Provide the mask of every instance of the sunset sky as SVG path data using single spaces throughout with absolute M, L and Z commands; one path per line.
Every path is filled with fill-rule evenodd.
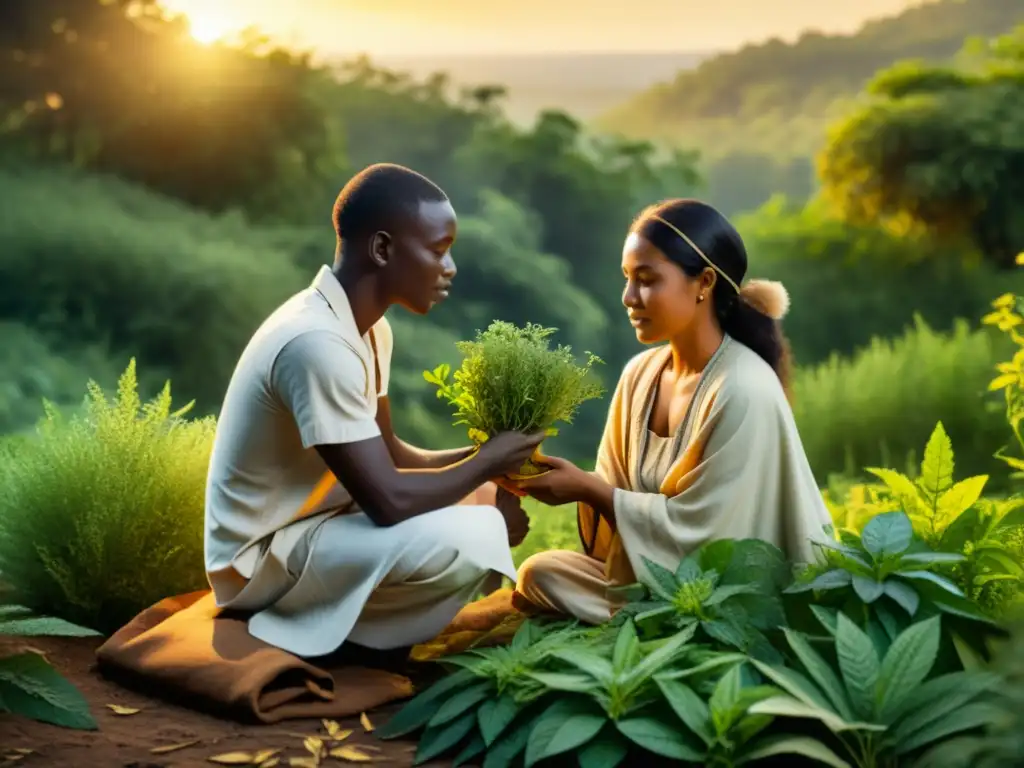
M 827 32 L 853 32 L 867 19 L 895 13 L 925 0 L 633 0 L 517 0 L 482 2 L 478 0 L 164 0 L 165 7 L 191 15 L 198 38 L 213 38 L 251 24 L 283 40 L 328 56 L 365 52 L 373 55 L 628 51 L 698 51 L 729 49 L 775 36 L 791 39 L 809 28 Z

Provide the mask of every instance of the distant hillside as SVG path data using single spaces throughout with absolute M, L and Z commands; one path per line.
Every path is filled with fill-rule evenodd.
M 503 85 L 509 93 L 503 103 L 506 114 L 517 123 L 531 123 L 541 110 L 551 108 L 561 109 L 582 120 L 594 118 L 641 91 L 684 70 L 692 69 L 715 54 L 711 52 L 676 52 L 669 53 L 545 54 L 512 56 L 508 55 L 480 56 L 380 56 L 373 59 L 375 65 L 410 74 L 414 79 L 421 80 L 436 72 L 447 72 L 455 88 L 489 85 Z
M 823 136 L 824 125 L 844 110 L 874 73 L 902 59 L 946 60 L 960 50 L 966 38 L 976 36 L 990 37 L 1006 32 L 1024 20 L 1024 0 L 942 0 L 908 10 L 899 15 L 866 23 L 856 35 L 805 34 L 792 45 L 776 40 L 715 57 L 637 95 L 594 121 L 597 127 L 634 136 L 679 141 L 700 147 L 713 157 L 736 151 L 781 153 L 793 156 L 813 151 Z

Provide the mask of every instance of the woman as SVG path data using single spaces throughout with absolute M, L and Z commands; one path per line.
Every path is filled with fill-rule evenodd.
M 661 344 L 634 357 L 625 367 L 613 397 L 594 472 L 589 474 L 564 459 L 549 458 L 554 471 L 518 484 L 526 493 L 549 505 L 578 502 L 578 521 L 584 552 L 547 551 L 527 559 L 519 569 L 515 600 L 520 609 L 558 612 L 595 624 L 608 620 L 619 605 L 606 593 L 609 586 L 645 581 L 644 556 L 674 571 L 682 558 L 707 541 L 723 538 L 759 538 L 777 545 L 794 561 L 809 562 L 813 555 L 811 539 L 821 539 L 830 518 L 804 452 L 787 399 L 789 367 L 788 348 L 777 323 L 788 310 L 788 295 L 780 284 L 754 280 L 741 287 L 747 268 L 747 254 L 739 234 L 715 208 L 695 200 L 672 200 L 645 210 L 634 224 L 624 245 L 622 267 L 626 283 L 622 300 L 641 344 Z

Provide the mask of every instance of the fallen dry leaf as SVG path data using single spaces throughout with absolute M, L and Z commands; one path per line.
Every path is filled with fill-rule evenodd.
M 319 758 L 322 754 L 324 750 L 323 740 L 318 737 L 312 736 L 305 739 L 304 744 L 305 749 L 315 756 Z
M 350 762 L 369 762 L 374 759 L 369 755 L 352 746 L 343 746 L 332 749 L 329 753 L 331 757 Z
M 230 752 L 208 757 L 207 760 L 214 763 L 226 765 L 248 765 L 253 763 L 253 754 L 245 752 Z
M 13 753 L 4 756 L 5 762 L 15 762 L 24 758 L 26 756 L 22 754 Z
M 338 722 L 334 721 L 335 720 L 322 719 L 322 724 L 328 735 L 332 737 L 339 732 L 341 728 Z
M 296 768 L 317 768 L 319 762 L 317 758 L 311 757 L 293 757 L 289 759 L 289 766 Z
M 263 762 L 259 765 L 259 768 L 273 768 L 280 763 L 280 758 L 274 757 L 270 759 Z
M 165 754 L 184 749 L 199 743 L 200 740 L 192 740 L 192 741 L 175 744 L 165 745 L 152 748 L 150 752 L 154 754 Z
M 137 714 L 142 711 L 141 709 L 114 704 L 105 705 L 117 715 L 125 716 Z
M 353 733 L 352 729 L 344 729 L 346 730 L 341 730 L 336 733 L 331 737 L 333 742 L 340 742 L 345 740 L 350 737 Z
M 33 754 L 34 750 L 27 748 L 14 748 L 13 751 L 22 755 L 26 755 Z
M 254 754 L 251 762 L 255 764 L 262 765 L 282 750 L 279 748 L 277 749 L 268 749 L 262 750 Z
M 363 712 L 360 717 L 360 722 L 365 731 L 370 732 L 374 730 L 374 727 L 372 723 L 365 712 Z

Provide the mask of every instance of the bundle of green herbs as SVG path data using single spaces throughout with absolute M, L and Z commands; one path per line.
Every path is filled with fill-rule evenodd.
M 549 435 L 557 434 L 556 422 L 570 423 L 580 405 L 585 401 L 602 396 L 605 392 L 593 373 L 593 366 L 602 360 L 589 352 L 582 366 L 575 359 L 569 346 L 560 345 L 551 349 L 550 338 L 556 329 L 530 323 L 521 328 L 504 321 L 495 321 L 484 331 L 477 331 L 475 340 L 458 342 L 457 347 L 464 357 L 461 367 L 453 373 L 447 363 L 424 373 L 424 378 L 437 387 L 437 395 L 456 407 L 455 425 L 466 425 L 471 440 L 478 444 L 503 431 L 513 430 L 527 432 L 546 430 Z M 520 470 L 523 476 L 536 475 L 544 470 L 539 452 Z

